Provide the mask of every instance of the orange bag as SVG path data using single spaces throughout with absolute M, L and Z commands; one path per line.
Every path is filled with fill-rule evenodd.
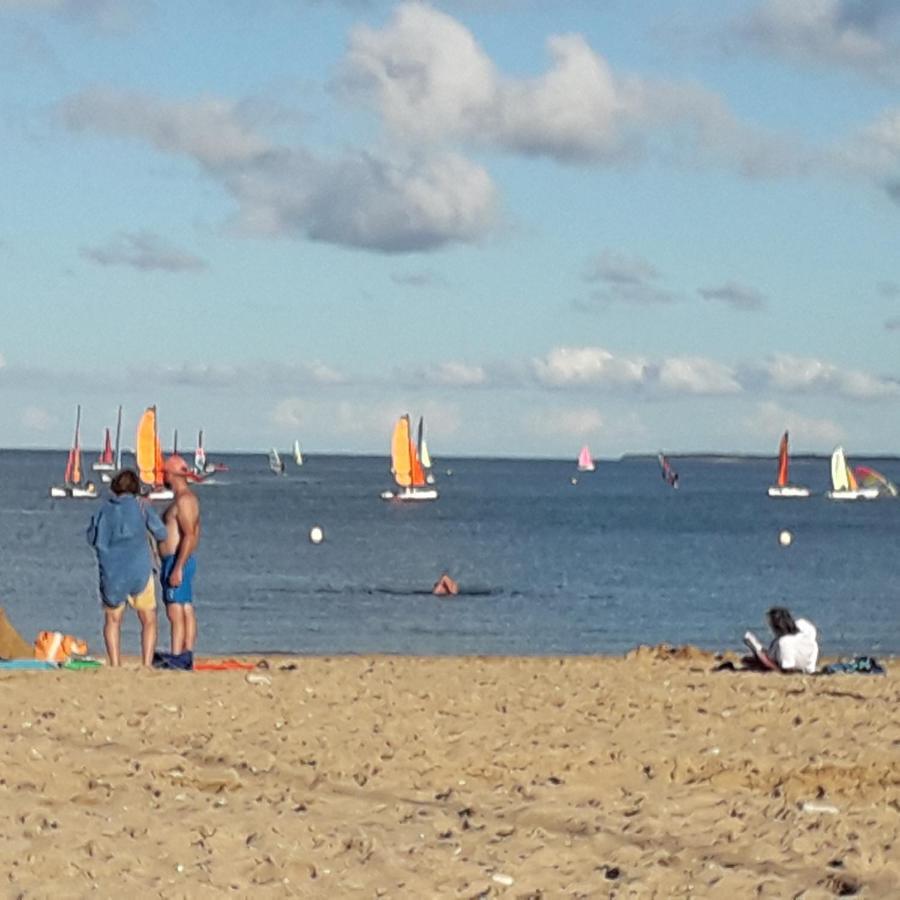
M 86 642 L 71 635 L 65 635 L 60 632 L 43 631 L 38 634 L 34 644 L 34 655 L 36 659 L 61 663 L 66 661 L 73 656 L 82 656 L 87 654 L 88 648 Z

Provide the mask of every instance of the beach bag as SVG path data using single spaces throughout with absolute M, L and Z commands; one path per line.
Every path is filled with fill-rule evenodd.
M 179 654 L 175 654 L 159 651 L 155 651 L 152 661 L 152 666 L 159 669 L 180 670 L 193 670 L 193 655 L 192 651 L 188 650 Z
M 34 655 L 35 659 L 59 663 L 65 662 L 74 656 L 85 656 L 88 651 L 87 643 L 79 638 L 56 631 L 40 631 L 34 643 Z

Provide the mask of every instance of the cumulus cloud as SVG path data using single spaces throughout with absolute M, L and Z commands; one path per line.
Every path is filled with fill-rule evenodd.
M 182 102 L 166 101 L 134 93 L 108 89 L 88 91 L 66 100 L 61 107 L 62 119 L 70 129 L 143 140 L 159 151 L 192 159 L 227 190 L 237 203 L 236 222 L 241 229 L 254 234 L 296 237 L 385 252 L 407 252 L 433 249 L 452 242 L 476 242 L 495 223 L 497 202 L 495 187 L 485 169 L 455 153 L 443 151 L 395 152 L 383 157 L 370 153 L 349 153 L 338 159 L 322 159 L 300 147 L 276 147 L 249 126 L 246 110 L 234 103 L 208 98 Z
M 891 200 L 900 205 L 900 135 L 900 106 L 884 110 L 877 119 L 860 129 L 840 145 L 832 149 L 830 158 L 833 165 L 840 170 L 854 175 L 866 177 L 882 188 Z
M 202 270 L 207 268 L 206 262 L 198 257 L 175 248 L 164 239 L 152 233 L 144 231 L 135 233 L 122 232 L 104 246 L 82 247 L 80 253 L 86 258 L 103 266 L 124 265 L 145 271 L 158 270 L 173 272 Z
M 742 389 L 731 368 L 708 358 L 683 356 L 667 358 L 660 363 L 655 372 L 657 384 L 661 390 L 676 394 L 709 395 L 719 395 L 739 393 Z
M 511 153 L 549 157 L 561 162 L 588 164 L 630 163 L 652 152 L 688 165 L 709 161 L 734 166 L 747 175 L 779 175 L 804 163 L 797 150 L 739 122 L 719 96 L 695 84 L 680 84 L 618 74 L 579 34 L 552 35 L 547 41 L 551 66 L 540 76 L 518 79 L 502 75 L 463 23 L 425 4 L 406 2 L 397 7 L 390 22 L 380 30 L 361 25 L 351 33 L 341 86 L 348 94 L 374 106 L 394 134 L 423 141 L 460 140 L 497 147 Z
M 786 428 L 790 431 L 795 446 L 815 444 L 837 444 L 846 438 L 844 430 L 833 420 L 826 418 L 813 418 L 785 408 L 776 403 L 769 401 L 757 405 L 752 414 L 744 419 L 742 424 L 750 436 L 754 437 L 761 433 L 777 434 Z
M 737 24 L 737 33 L 762 51 L 795 63 L 845 67 L 880 78 L 897 78 L 900 74 L 900 41 L 897 26 L 900 21 L 900 8 L 894 0 L 764 0 Z
M 533 373 L 539 383 L 551 387 L 561 387 L 577 385 L 638 386 L 644 383 L 648 363 L 641 358 L 617 357 L 605 349 L 596 347 L 557 347 L 544 357 L 532 360 Z
M 875 375 L 854 369 L 843 369 L 832 363 L 815 358 L 778 354 L 758 365 L 750 367 L 747 378 L 752 382 L 774 390 L 792 393 L 824 393 L 859 400 L 875 400 L 900 396 L 900 381 L 894 378 Z
M 753 311 L 762 309 L 765 305 L 765 299 L 763 295 L 753 288 L 740 285 L 733 282 L 728 282 L 719 286 L 698 289 L 698 293 L 705 299 L 723 303 L 735 309 L 743 311 Z
M 432 384 L 450 387 L 472 387 L 485 385 L 488 380 L 487 372 L 484 366 L 468 364 L 456 361 L 445 361 L 421 373 L 422 380 Z

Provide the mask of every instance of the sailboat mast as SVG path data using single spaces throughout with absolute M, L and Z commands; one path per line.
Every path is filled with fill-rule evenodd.
M 115 465 L 117 470 L 121 468 L 121 443 L 120 445 L 121 435 L 122 407 L 120 404 L 118 408 L 115 444 Z

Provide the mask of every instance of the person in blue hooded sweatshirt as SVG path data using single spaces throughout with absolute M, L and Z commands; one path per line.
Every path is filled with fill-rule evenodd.
M 119 666 L 121 625 L 127 604 L 136 610 L 141 625 L 142 663 L 151 666 L 157 636 L 156 583 L 152 569 L 150 535 L 158 542 L 166 537 L 166 527 L 149 502 L 138 497 L 140 482 L 134 470 L 124 469 L 113 478 L 111 485 L 112 494 L 93 515 L 87 530 L 87 540 L 96 552 L 99 569 L 100 594 L 105 616 L 103 632 L 110 666 Z

